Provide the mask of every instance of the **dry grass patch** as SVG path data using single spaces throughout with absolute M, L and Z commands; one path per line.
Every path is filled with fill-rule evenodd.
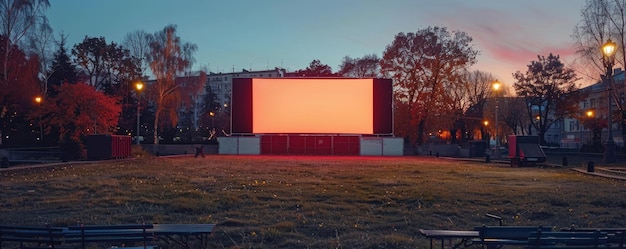
M 141 159 L 80 164 L 69 164 L 40 168 L 13 169 L 0 172 L 1 224 L 39 225 L 46 223 L 57 225 L 71 225 L 81 222 L 89 224 L 152 223 L 218 223 L 210 241 L 211 247 L 222 248 L 424 248 L 428 241 L 418 234 L 418 229 L 469 229 L 484 224 L 497 224 L 484 215 L 490 213 L 502 216 L 507 225 L 541 225 L 559 228 L 574 224 L 581 227 L 625 227 L 626 221 L 624 216 L 626 183 L 583 175 L 564 169 L 498 167 L 488 164 L 415 157 L 368 157 L 220 156 L 201 158 L 186 157 L 164 158 L 145 157 Z

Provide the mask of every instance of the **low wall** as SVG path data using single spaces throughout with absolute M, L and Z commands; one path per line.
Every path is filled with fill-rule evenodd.
M 257 155 L 261 154 L 261 146 L 259 137 L 245 137 L 229 136 L 227 137 L 218 137 L 218 140 L 221 146 L 219 148 L 219 154 L 232 154 L 239 155 L 237 154 L 252 155 Z
M 218 154 L 248 154 L 252 155 L 265 154 L 291 154 L 314 155 L 350 155 L 373 156 L 402 156 L 404 153 L 404 142 L 403 138 L 383 137 L 334 136 L 333 135 L 311 136 L 284 136 L 259 135 L 252 137 L 240 137 L 234 136 L 217 138 L 220 145 Z
M 195 154 L 195 148 L 200 146 L 204 146 L 203 150 L 204 154 L 218 154 L 218 145 L 188 144 L 157 144 L 159 145 L 151 144 L 142 144 L 141 147 L 146 151 L 154 155 L 180 155 L 191 154 L 191 155 Z
M 425 144 L 420 147 L 419 148 L 418 155 L 437 156 L 435 155 L 450 157 L 456 157 L 460 155 L 460 149 L 459 145 L 455 144 Z
M 360 155 L 365 156 L 402 156 L 404 153 L 404 141 L 402 138 L 384 137 L 361 137 L 360 142 Z

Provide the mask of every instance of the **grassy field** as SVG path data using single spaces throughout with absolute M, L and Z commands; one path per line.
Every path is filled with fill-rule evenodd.
M 0 224 L 40 225 L 47 223 L 54 225 L 142 223 L 218 223 L 210 239 L 210 248 L 426 248 L 428 240 L 419 235 L 418 229 L 468 229 L 485 224 L 496 225 L 497 221 L 484 216 L 489 213 L 503 217 L 505 225 L 541 225 L 559 228 L 574 225 L 578 227 L 626 227 L 626 182 L 584 175 L 565 168 L 511 168 L 500 165 L 427 157 L 353 157 L 239 156 L 211 155 L 204 158 L 182 157 L 140 159 L 91 163 L 73 163 L 49 167 L 0 170 Z

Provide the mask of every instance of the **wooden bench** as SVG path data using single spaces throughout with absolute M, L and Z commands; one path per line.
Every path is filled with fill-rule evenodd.
M 0 248 L 2 248 L 3 242 L 13 242 L 17 244 L 17 248 L 24 249 L 47 248 L 62 248 L 64 234 L 63 233 L 63 228 L 51 227 L 47 225 L 43 226 L 12 226 L 0 225 Z M 10 248 L 16 248 L 15 246 Z
M 65 234 L 65 238 L 64 242 L 67 244 L 81 244 L 80 248 L 86 249 L 88 244 L 99 243 L 104 244 L 108 247 L 118 247 L 152 249 L 157 247 L 152 245 L 154 241 L 153 224 L 127 224 L 125 225 L 88 225 L 70 226 Z
M 434 240 L 440 240 L 442 249 L 444 248 L 445 241 L 448 240 L 450 245 L 452 245 L 452 248 L 459 248 L 462 246 L 464 247 L 469 244 L 471 239 L 478 238 L 478 231 L 468 230 L 437 230 L 423 229 L 419 229 L 419 232 L 426 237 L 430 239 L 430 249 L 434 248 L 433 243 Z M 453 244 L 453 240 L 456 242 Z
M 479 232 L 479 239 L 472 240 L 472 244 L 478 244 L 482 245 L 482 248 L 500 248 L 505 245 L 516 245 L 523 246 L 527 244 L 529 236 L 534 232 L 541 231 L 552 231 L 551 227 L 533 226 L 482 226 L 474 228 Z
M 151 249 L 156 248 L 157 241 L 178 245 L 185 248 L 191 248 L 190 238 L 196 238 L 203 248 L 207 247 L 208 236 L 212 231 L 215 225 L 211 224 L 129 224 L 125 225 L 83 225 L 64 227 L 36 226 L 14 226 L 0 225 L 0 248 L 39 249 L 57 248 L 62 249 L 120 247 L 142 249 Z
M 606 232 L 596 231 L 571 231 L 549 232 L 538 231 L 530 234 L 528 241 L 528 245 L 524 248 L 531 249 L 579 249 L 602 248 L 608 248 L 608 238 Z

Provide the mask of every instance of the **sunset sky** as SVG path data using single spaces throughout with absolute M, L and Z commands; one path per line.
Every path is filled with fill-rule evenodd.
M 94 37 L 104 36 L 107 41 L 121 43 L 128 32 L 143 30 L 150 33 L 162 30 L 166 25 L 175 24 L 179 35 L 183 41 L 198 45 L 195 68 L 205 67 L 214 72 L 230 72 L 244 69 L 261 70 L 283 67 L 290 71 L 306 68 L 312 60 L 317 59 L 337 71 L 343 56 L 359 57 L 374 53 L 381 57 L 384 50 L 399 32 L 415 32 L 429 26 L 447 27 L 451 31 L 464 31 L 474 39 L 473 47 L 481 52 L 473 69 L 490 72 L 508 86 L 513 83 L 512 73 L 519 71 L 525 72 L 527 65 L 539 55 L 558 54 L 567 65 L 575 59 L 572 35 L 574 27 L 580 20 L 580 12 L 586 0 L 526 0 L 522 1 L 468 0 L 318 0 L 312 1 L 290 0 L 237 0 L 229 1 L 207 0 L 115 0 L 99 1 L 65 0 L 52 2 L 47 15 L 55 32 L 68 35 L 68 48 L 82 41 L 85 36 Z

